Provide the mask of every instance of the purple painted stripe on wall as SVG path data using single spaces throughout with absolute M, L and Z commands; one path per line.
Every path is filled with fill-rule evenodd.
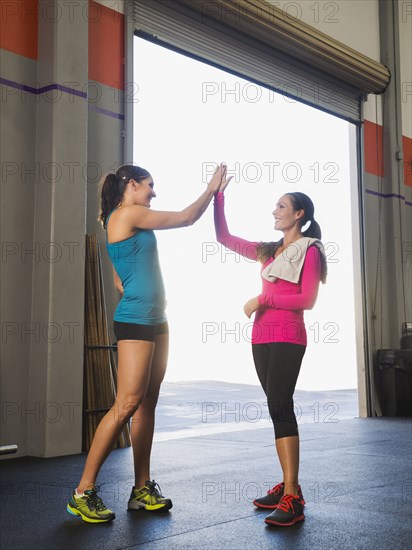
M 85 92 L 78 90 L 73 89 L 75 88 L 70 88 L 66 86 L 58 84 L 51 84 L 49 85 L 48 85 L 38 89 L 39 94 L 47 92 L 53 90 L 57 90 L 80 97 L 87 99 L 87 92 Z
M 124 115 L 110 111 L 106 109 L 95 106 L 89 105 L 89 110 L 97 112 L 120 120 L 124 120 L 125 119 Z
M 27 93 L 37 94 L 38 92 L 37 88 L 32 87 L 21 83 L 16 82 L 0 77 L 0 84 L 2 84 L 24 91 L 29 92 Z
M 412 206 L 412 202 L 405 200 L 405 195 L 402 195 L 394 193 L 389 193 L 387 194 L 368 189 L 365 189 L 365 192 L 372 195 L 377 196 L 384 198 L 398 198 L 404 200 L 406 205 L 411 206 Z
M 33 87 L 7 79 L 0 77 L 0 83 L 32 94 L 37 95 L 53 90 L 59 90 L 59 91 L 77 96 L 87 100 L 87 94 L 88 93 L 55 83 L 39 88 Z M 99 107 L 89 105 L 89 109 L 104 115 L 121 120 L 124 120 L 124 115 Z
M 0 83 L 33 94 L 38 95 L 53 90 L 58 90 L 63 92 L 87 99 L 87 93 L 79 90 L 55 83 L 50 84 L 46 86 L 38 88 L 33 87 L 20 83 L 7 79 L 0 77 Z

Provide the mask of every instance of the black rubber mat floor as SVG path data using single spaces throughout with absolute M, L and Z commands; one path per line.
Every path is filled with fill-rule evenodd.
M 84 454 L 47 459 L 26 457 L 1 461 L 1 549 L 13 550 L 126 549 L 278 549 L 315 550 L 324 549 L 409 549 L 412 539 L 412 419 L 380 418 L 369 419 L 349 418 L 354 411 L 355 391 L 308 393 L 300 398 L 302 409 L 300 425 L 301 445 L 301 484 L 306 502 L 304 522 L 289 528 L 275 528 L 264 525 L 265 513 L 254 508 L 250 501 L 279 481 L 280 471 L 274 459 L 273 431 L 265 417 L 252 422 L 253 387 L 240 388 L 237 394 L 231 393 L 227 384 L 222 386 L 229 397 L 219 402 L 220 394 L 200 385 L 197 396 L 188 385 L 183 388 L 165 384 L 159 410 L 159 424 L 153 451 L 152 473 L 166 497 L 172 498 L 174 505 L 170 513 L 154 515 L 143 511 L 129 513 L 126 509 L 132 483 L 132 453 L 130 448 L 114 450 L 103 467 L 99 478 L 103 500 L 116 514 L 116 520 L 110 524 L 92 525 L 68 515 L 65 509 L 70 492 L 76 484 L 84 462 Z M 214 430 L 206 421 L 197 422 L 193 410 L 216 411 L 204 403 L 214 403 L 221 408 L 223 402 L 231 404 L 235 415 L 216 421 Z M 233 403 L 238 403 L 244 417 L 238 418 Z M 332 407 L 324 408 L 327 403 L 340 403 L 339 412 Z M 179 403 L 184 423 L 178 417 Z

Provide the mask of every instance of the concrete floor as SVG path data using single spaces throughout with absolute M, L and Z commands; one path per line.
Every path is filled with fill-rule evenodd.
M 349 549 L 403 549 L 412 547 L 412 419 L 392 418 L 358 419 L 357 414 L 356 392 L 352 390 L 332 392 L 295 392 L 301 439 L 301 484 L 306 502 L 304 523 L 288 528 L 267 527 L 263 522 L 266 513 L 255 509 L 250 502 L 259 494 L 263 494 L 280 479 L 280 470 L 275 460 L 273 434 L 260 388 L 252 386 L 206 382 L 202 383 L 164 384 L 158 410 L 156 436 L 153 451 L 152 475 L 161 486 L 163 494 L 173 500 L 174 506 L 170 513 L 155 516 L 143 511 L 127 512 L 126 507 L 132 483 L 132 453 L 130 448 L 114 450 L 103 467 L 99 478 L 105 503 L 116 512 L 116 520 L 109 524 L 91 525 L 67 514 L 65 509 L 71 490 L 77 483 L 85 457 L 81 455 L 49 459 L 27 457 L 1 461 L 1 524 L 0 547 L 7 550 L 130 549 L 160 550 L 165 549 L 294 549 L 298 550 Z

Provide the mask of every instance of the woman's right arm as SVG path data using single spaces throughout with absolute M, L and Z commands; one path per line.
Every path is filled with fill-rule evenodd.
M 234 252 L 238 253 L 247 258 L 253 260 L 257 261 L 257 250 L 258 242 L 252 242 L 236 236 L 234 236 L 229 233 L 224 210 L 224 196 L 223 192 L 219 192 L 215 197 L 214 204 L 214 218 L 217 241 Z
M 192 225 L 200 218 L 207 208 L 214 195 L 219 189 L 222 179 L 226 177 L 226 165 L 222 164 L 217 167 L 207 187 L 207 188 L 197 200 L 181 211 L 156 211 L 144 206 L 136 205 L 131 205 L 123 208 L 123 215 L 125 223 L 135 229 L 169 229 L 183 227 Z

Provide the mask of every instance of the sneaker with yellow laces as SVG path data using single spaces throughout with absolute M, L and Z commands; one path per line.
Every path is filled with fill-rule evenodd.
M 167 511 L 172 508 L 172 501 L 163 497 L 160 491 L 161 491 L 160 487 L 153 479 L 152 481 L 148 480 L 142 488 L 138 489 L 133 487 L 128 504 L 128 510 L 136 510 L 143 509 L 149 511 L 156 512 Z
M 115 517 L 115 514 L 105 506 L 102 500 L 97 494 L 100 490 L 100 486 L 96 486 L 91 489 L 85 491 L 83 496 L 78 496 L 74 490 L 73 493 L 67 505 L 67 512 L 74 516 L 80 516 L 85 522 L 92 523 L 100 523 L 112 521 Z

